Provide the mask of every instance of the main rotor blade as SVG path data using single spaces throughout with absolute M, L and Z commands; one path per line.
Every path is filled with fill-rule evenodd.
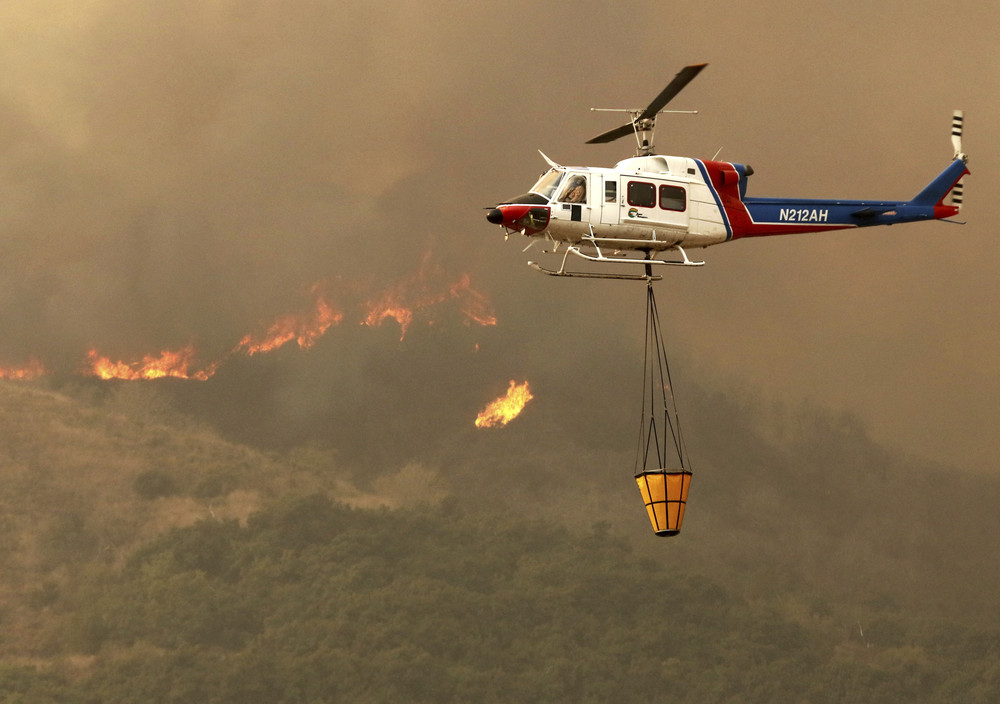
M 626 124 L 601 134 L 587 141 L 586 144 L 605 143 L 610 142 L 630 134 L 634 133 L 633 123 L 630 122 Z
M 634 132 L 636 123 L 642 120 L 653 119 L 665 106 L 674 97 L 707 66 L 707 63 L 685 66 L 649 105 L 646 109 L 631 122 L 601 134 L 587 141 L 586 144 L 604 143 L 611 142 Z
M 702 64 L 690 65 L 682 69 L 657 97 L 653 100 L 642 114 L 636 119 L 640 120 L 655 117 L 658 112 L 707 66 L 707 62 Z

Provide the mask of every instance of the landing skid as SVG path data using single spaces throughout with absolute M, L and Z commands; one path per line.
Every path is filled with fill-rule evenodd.
M 584 272 L 568 271 L 563 268 L 556 270 L 546 268 L 534 261 L 530 261 L 526 263 L 534 269 L 544 274 L 552 276 L 582 278 L 629 280 L 656 281 L 662 280 L 663 276 L 659 275 L 632 274 L 622 273 Z
M 654 281 L 661 280 L 663 276 L 651 274 L 653 265 L 692 266 L 703 266 L 704 262 L 692 261 L 682 247 L 677 246 L 673 248 L 681 254 L 682 260 L 666 260 L 654 259 L 651 254 L 644 258 L 621 256 L 606 256 L 600 248 L 599 242 L 609 242 L 609 240 L 598 238 L 591 235 L 583 238 L 594 247 L 597 255 L 585 253 L 577 245 L 569 245 L 564 255 L 559 269 L 548 269 L 533 261 L 528 262 L 529 266 L 547 275 L 583 278 L 593 278 Z M 643 266 L 646 273 L 640 274 L 605 272 L 570 271 L 566 269 L 566 263 L 570 254 L 591 262 L 611 264 L 623 264 Z

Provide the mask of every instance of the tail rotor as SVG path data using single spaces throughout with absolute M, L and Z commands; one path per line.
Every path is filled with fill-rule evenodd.
M 960 159 L 966 164 L 968 160 L 968 156 L 962 151 L 962 139 L 964 131 L 964 111 L 960 110 L 955 110 L 953 114 L 951 138 L 953 147 L 955 152 L 954 159 Z M 951 204 L 957 208 L 961 209 L 963 202 L 965 177 L 963 176 L 954 186 L 951 191 Z
M 960 158 L 964 161 L 967 161 L 967 157 L 962 150 L 962 138 L 964 130 L 964 110 L 955 110 L 953 114 L 951 139 L 955 154 L 954 158 Z

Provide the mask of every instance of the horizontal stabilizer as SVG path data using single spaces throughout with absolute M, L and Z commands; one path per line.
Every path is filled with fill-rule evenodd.
M 877 216 L 885 213 L 893 209 L 894 206 L 881 208 L 877 208 L 869 206 L 866 207 L 851 213 L 853 217 L 865 219 Z

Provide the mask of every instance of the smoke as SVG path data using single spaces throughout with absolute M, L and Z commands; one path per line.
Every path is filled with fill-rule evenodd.
M 398 128 L 409 101 L 389 84 L 375 90 L 387 61 L 361 80 L 357 63 L 372 55 L 387 12 L 306 2 L 280 11 L 237 3 L 168 2 L 148 7 L 111 1 L 91 4 L 52 31 L 69 34 L 67 46 L 35 46 L 47 55 L 51 82 L 36 93 L 28 86 L 13 85 L 3 103 L 4 191 L 15 196 L 5 209 L 5 288 L 2 307 L 8 331 L 4 353 L 12 357 L 55 347 L 67 358 L 95 343 L 124 356 L 197 339 L 216 351 L 256 323 L 294 306 L 303 289 L 319 279 L 356 272 L 363 253 L 391 269 L 426 245 L 424 237 L 385 236 L 394 209 L 386 205 L 387 194 L 418 165 L 411 135 Z
M 884 441 L 965 466 L 992 468 L 992 422 L 998 411 L 996 303 L 995 162 L 988 120 L 998 112 L 1000 70 L 986 59 L 962 71 L 960 54 L 993 57 L 995 8 L 963 7 L 961 47 L 956 45 L 951 7 L 923 0 L 896 8 L 849 2 L 819 12 L 782 3 L 508 3 L 485 6 L 425 2 L 156 2 L 44 0 L 0 9 L 0 366 L 41 361 L 56 379 L 158 418 L 171 406 L 237 440 L 280 450 L 321 445 L 339 466 L 371 473 L 372 485 L 402 468 L 414 487 L 439 478 L 588 520 L 612 516 L 648 531 L 630 475 L 639 418 L 645 292 L 641 283 L 550 279 L 527 269 L 520 237 L 505 243 L 482 209 L 524 190 L 545 167 L 537 148 L 563 164 L 611 165 L 632 152 L 628 141 L 594 147 L 583 142 L 620 122 L 587 108 L 643 106 L 685 63 L 710 62 L 673 106 L 701 113 L 661 118 L 655 142 L 663 152 L 753 163 L 752 195 L 910 198 L 948 161 L 950 111 L 967 109 L 970 162 L 964 229 L 943 224 L 733 243 L 694 254 L 709 262 L 702 269 L 671 271 L 655 286 L 678 405 L 696 475 L 683 539 L 670 555 L 731 565 L 739 578 L 752 573 L 756 555 L 781 555 L 820 582 L 835 571 L 862 580 L 906 579 L 878 560 L 885 544 L 904 553 L 925 549 L 932 528 L 906 535 L 924 513 L 908 490 L 913 464 L 879 449 Z M 496 325 L 470 322 L 460 297 L 447 297 L 402 328 L 392 315 L 365 326 L 366 303 L 414 282 L 422 270 L 439 292 L 462 280 L 488 301 Z M 102 381 L 77 376 L 90 348 L 113 360 L 134 360 L 192 346 L 200 364 L 224 361 L 208 380 Z M 240 341 L 314 305 L 318 290 L 343 317 L 303 350 L 294 342 L 266 354 L 233 354 Z M 982 507 L 957 489 L 932 554 L 961 559 L 952 546 L 981 533 Z M 529 382 L 533 398 L 506 427 L 476 429 L 476 414 L 507 391 L 510 379 Z M 792 409 L 803 399 L 831 413 L 817 420 L 796 411 L 763 418 L 772 398 Z M 875 474 L 888 466 L 895 485 L 879 494 Z M 841 410 L 874 436 L 837 420 Z
M 967 108 L 971 157 L 966 229 L 937 224 L 890 232 L 727 245 L 705 252 L 709 265 L 657 285 L 669 347 L 692 362 L 679 373 L 750 382 L 781 398 L 811 397 L 862 413 L 881 437 L 970 463 L 986 462 L 976 423 L 997 411 L 995 348 L 997 337 L 980 323 L 996 318 L 991 202 L 990 149 L 984 117 L 996 113 L 996 91 L 970 89 L 957 80 L 950 9 L 922 1 L 901 16 L 864 6 L 864 27 L 851 4 L 817 16 L 773 1 L 758 6 L 512 3 L 486 7 L 400 1 L 381 4 L 300 0 L 288 3 L 90 0 L 68 6 L 50 1 L 0 9 L 0 323 L 0 365 L 22 365 L 35 356 L 62 375 L 76 373 L 91 347 L 114 359 L 131 359 L 193 344 L 206 361 L 221 358 L 246 334 L 301 306 L 319 281 L 336 290 L 383 290 L 416 271 L 428 251 L 448 280 L 463 274 L 494 304 L 498 327 L 486 332 L 453 320 L 399 341 L 398 330 L 336 326 L 308 353 L 239 361 L 208 385 L 184 388 L 236 428 L 261 428 L 249 409 L 276 414 L 270 428 L 283 437 L 335 432 L 349 439 L 395 423 L 417 438 L 443 416 L 497 397 L 511 378 L 530 380 L 537 399 L 505 433 L 561 398 L 556 414 L 574 428 L 639 376 L 642 292 L 629 284 L 548 280 L 526 269 L 520 240 L 504 243 L 480 210 L 524 189 L 544 167 L 537 147 L 562 163 L 609 165 L 630 153 L 630 144 L 584 146 L 584 140 L 612 126 L 587 108 L 641 106 L 684 64 L 709 60 L 710 66 L 677 100 L 677 108 L 698 108 L 700 116 L 666 116 L 656 140 L 663 152 L 748 161 L 757 169 L 750 188 L 757 195 L 909 198 L 947 161 L 949 110 Z M 992 8 L 966 8 L 964 44 L 989 55 Z M 997 67 L 976 65 L 976 86 L 998 85 Z M 941 441 L 926 441 L 928 423 L 947 429 Z M 429 388 L 434 412 L 414 411 Z

